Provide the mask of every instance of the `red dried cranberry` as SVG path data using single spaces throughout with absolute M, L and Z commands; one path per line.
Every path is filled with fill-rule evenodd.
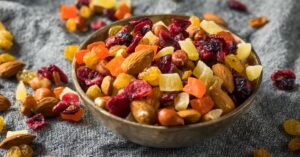
M 142 22 L 147 21 L 151 22 L 152 23 L 151 19 L 147 18 L 149 17 L 143 17 L 145 18 L 141 18 L 136 20 L 132 20 L 128 23 L 130 23 L 130 25 L 135 26 Z
M 174 37 L 180 33 L 185 32 L 186 28 L 192 23 L 188 20 L 184 19 L 172 19 L 172 23 L 168 26 L 168 30 L 169 30 L 171 36 Z
M 144 35 L 149 31 L 151 30 L 152 26 L 152 21 L 148 18 L 143 18 L 141 19 L 130 21 L 130 24 L 134 26 L 133 32 L 134 34 L 141 33 L 143 35 Z
M 37 114 L 30 118 L 26 120 L 26 123 L 28 126 L 29 127 L 32 129 L 36 129 L 44 125 L 45 124 L 45 120 L 44 116 L 40 113 L 38 114 Z
M 233 96 L 238 104 L 240 104 L 244 102 L 252 93 L 252 86 L 250 82 L 243 76 L 234 71 L 233 73 L 235 89 L 234 88 Z
M 65 110 L 64 109 L 62 113 L 67 114 L 73 114 L 79 111 L 80 107 L 81 106 L 75 105 L 69 105 Z
M 118 95 L 113 97 L 107 102 L 107 108 L 108 108 L 110 113 L 120 117 L 125 118 L 130 112 L 130 101 L 126 96 L 122 95 Z
M 68 77 L 66 75 L 60 68 L 53 64 L 51 64 L 47 67 L 42 67 L 42 68 L 38 70 L 38 75 L 42 77 L 48 78 L 49 80 L 54 81 L 53 74 L 53 72 L 58 72 L 60 77 L 61 81 L 65 83 L 68 83 Z
M 64 101 L 60 101 L 57 105 L 53 107 L 53 110 L 52 108 L 53 113 L 59 113 L 63 111 L 67 108 L 69 107 L 69 103 L 68 103 Z
M 170 101 L 172 101 L 178 96 L 178 92 L 167 92 L 163 93 L 163 94 L 160 99 L 160 103 L 162 104 L 166 103 Z
M 166 55 L 160 58 L 156 61 L 155 61 L 154 65 L 155 65 L 160 69 L 162 73 L 171 73 L 175 70 L 176 66 L 173 62 L 172 64 L 172 55 Z
M 152 89 L 151 85 L 150 85 L 146 82 L 142 80 L 133 80 L 135 81 L 131 81 L 125 88 L 124 91 L 126 95 L 130 100 L 137 99 L 144 97 L 150 94 L 151 94 Z
M 116 18 L 114 15 L 115 14 L 115 10 L 113 9 L 103 9 L 102 11 L 103 15 L 107 17 L 109 19 L 113 21 L 117 19 Z
M 144 36 L 140 33 L 136 34 L 136 35 L 133 40 L 131 44 L 128 46 L 127 53 L 129 54 L 133 52 L 134 52 L 135 48 L 138 44 L 139 42 L 143 37 Z
M 169 32 L 165 30 L 161 30 L 159 33 L 159 47 L 160 49 L 164 47 L 171 46 L 173 46 L 175 49 L 176 50 L 180 49 L 180 47 L 177 41 L 176 41 L 171 37 Z
M 82 66 L 77 69 L 76 74 L 79 80 L 83 82 L 85 85 L 89 87 L 90 86 L 97 84 L 97 85 L 101 85 L 103 78 L 103 76 L 98 72 L 85 66 Z
M 78 105 L 79 106 L 80 105 L 80 101 L 79 96 L 73 93 L 67 93 L 62 96 L 62 101 L 66 102 L 70 104 Z
M 240 11 L 247 11 L 247 9 L 246 5 L 237 0 L 228 0 L 228 6 L 232 9 L 234 9 Z
M 123 26 L 121 30 L 114 36 L 110 37 L 107 39 L 106 40 L 106 47 L 110 48 L 111 47 L 115 45 L 124 45 L 129 46 L 129 44 L 130 44 L 132 40 L 132 36 L 129 31 L 130 31 L 130 30 L 129 26 L 125 25 L 127 26 Z
M 89 0 L 77 0 L 76 5 L 76 6 L 79 10 L 81 7 L 81 6 L 86 5 L 84 6 L 89 6 Z
M 294 89 L 295 85 L 295 81 L 296 77 L 294 72 L 291 70 L 278 70 L 272 73 L 274 74 L 271 75 L 271 79 L 273 83 L 273 85 L 279 89 L 280 90 L 290 90 Z
M 106 25 L 106 22 L 99 20 L 101 21 L 95 21 L 91 22 L 90 26 L 93 30 L 97 30 L 101 28 Z

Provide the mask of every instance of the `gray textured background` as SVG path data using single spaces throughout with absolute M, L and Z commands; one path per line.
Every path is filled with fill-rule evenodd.
M 157 13 L 180 13 L 201 16 L 202 12 L 210 11 L 219 14 L 227 21 L 231 29 L 252 43 L 254 48 L 261 57 L 264 68 L 264 77 L 262 86 L 256 100 L 247 112 L 227 130 L 218 136 L 201 142 L 197 145 L 188 148 L 176 149 L 155 149 L 143 147 L 132 143 L 114 134 L 95 122 L 90 114 L 86 114 L 80 124 L 74 124 L 56 119 L 47 120 L 47 125 L 37 131 L 38 137 L 35 142 L 34 147 L 35 156 L 49 154 L 57 156 L 153 156 L 229 156 L 234 157 L 251 156 L 254 148 L 265 147 L 275 156 L 299 156 L 299 154 L 290 153 L 287 148 L 287 142 L 292 138 L 284 133 L 281 126 L 285 119 L 290 118 L 300 119 L 300 94 L 298 89 L 293 92 L 284 92 L 276 90 L 272 85 L 269 78 L 273 70 L 283 68 L 290 68 L 294 70 L 299 78 L 300 66 L 300 3 L 296 0 L 243 0 L 247 5 L 249 10 L 248 14 L 230 10 L 227 6 L 225 0 L 192 0 L 181 1 L 169 0 L 133 0 L 134 11 L 135 15 Z M 71 65 L 63 56 L 63 48 L 69 44 L 78 44 L 84 40 L 89 33 L 81 34 L 68 33 L 59 18 L 58 7 L 60 3 L 71 4 L 75 1 L 69 0 L 65 2 L 56 0 L 16 0 L 14 1 L 0 1 L 0 18 L 5 24 L 15 37 L 14 47 L 11 53 L 27 63 L 27 68 L 36 70 L 42 66 L 52 63 L 58 64 L 71 77 Z M 13 101 L 13 105 L 9 111 L 0 114 L 5 118 L 6 125 L 8 130 L 28 129 L 25 123 L 25 117 L 19 114 L 19 105 L 14 102 L 14 94 L 17 82 L 12 80 L 0 80 L 0 93 L 8 97 Z M 271 21 L 261 29 L 255 30 L 249 27 L 247 23 L 248 18 L 263 15 L 267 16 Z M 5 153 L 1 149 L 0 156 Z M 3 133 L 1 139 L 5 138 Z

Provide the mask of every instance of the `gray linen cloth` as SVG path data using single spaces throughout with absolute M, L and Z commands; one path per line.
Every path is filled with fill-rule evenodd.
M 229 9 L 225 0 L 132 0 L 135 15 L 165 13 L 177 13 L 201 16 L 201 14 L 208 11 L 216 13 L 224 18 L 232 30 L 250 42 L 261 58 L 264 67 L 263 82 L 257 98 L 246 113 L 241 116 L 233 125 L 217 136 L 190 147 L 177 149 L 156 149 L 144 147 L 130 142 L 110 131 L 94 121 L 94 117 L 87 112 L 79 125 L 55 119 L 47 119 L 47 125 L 36 131 L 38 136 L 33 146 L 35 156 L 49 155 L 60 156 L 150 156 L 162 157 L 173 156 L 228 156 L 232 157 L 251 156 L 254 148 L 266 147 L 275 157 L 300 156 L 287 150 L 287 144 L 291 137 L 285 134 L 281 126 L 284 121 L 288 118 L 300 119 L 300 94 L 298 89 L 292 92 L 283 92 L 275 89 L 270 80 L 271 72 L 277 69 L 288 68 L 293 69 L 298 77 L 300 77 L 300 3 L 296 0 L 242 0 L 247 4 L 249 13 L 243 13 Z M 71 77 L 71 63 L 64 58 L 63 51 L 65 46 L 71 44 L 80 44 L 92 32 L 75 34 L 67 31 L 59 18 L 59 7 L 60 3 L 73 4 L 72 0 L 65 1 L 53 0 L 13 0 L 11 1 L 0 1 L 0 20 L 4 22 L 15 38 L 14 46 L 11 53 L 20 59 L 26 62 L 26 68 L 36 70 L 43 66 L 54 63 L 61 67 Z M 5 118 L 6 130 L 14 130 L 29 129 L 25 123 L 26 118 L 19 114 L 19 104 L 14 100 L 17 81 L 0 79 L 0 93 L 8 97 L 14 103 L 8 111 L 0 114 Z M 254 30 L 247 25 L 248 18 L 262 15 L 268 16 L 270 22 L 260 29 Z M 1 150 L 0 156 L 4 156 L 5 151 Z M 5 132 L 0 138 L 4 138 Z

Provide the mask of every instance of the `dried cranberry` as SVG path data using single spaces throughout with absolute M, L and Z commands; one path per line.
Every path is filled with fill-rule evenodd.
M 26 124 L 32 129 L 36 129 L 44 125 L 45 124 L 45 120 L 44 116 L 40 113 L 38 114 L 37 114 L 30 118 L 26 120 Z
M 106 9 L 106 8 L 102 10 L 103 15 L 110 19 L 110 20 L 114 20 L 112 21 L 116 20 L 116 19 L 115 15 L 114 17 L 115 11 L 114 9 Z
M 79 80 L 83 82 L 85 85 L 89 87 L 90 86 L 97 84 L 97 85 L 101 85 L 103 78 L 103 76 L 98 72 L 85 66 L 82 66 L 77 69 L 76 74 Z
M 68 83 L 68 77 L 66 75 L 60 68 L 53 64 L 51 64 L 47 67 L 42 67 L 42 68 L 38 70 L 38 75 L 42 77 L 48 78 L 50 80 L 54 81 L 53 74 L 53 72 L 58 72 L 60 78 L 62 82 L 67 83 Z
M 75 105 L 69 105 L 65 110 L 64 109 L 62 113 L 67 114 L 73 114 L 79 111 L 80 107 L 81 106 Z
M 176 67 L 174 63 L 172 63 L 172 55 L 166 55 L 160 58 L 156 61 L 155 61 L 154 65 L 155 65 L 160 69 L 162 73 L 172 73 L 175 69 Z
M 150 94 L 151 94 L 152 89 L 151 85 L 150 85 L 146 82 L 142 80 L 133 80 L 135 81 L 131 81 L 125 88 L 124 91 L 126 95 L 130 100 L 137 99 L 144 97 Z
M 128 46 L 127 53 L 129 54 L 133 52 L 134 52 L 135 48 L 138 44 L 139 42 L 143 37 L 144 36 L 140 33 L 136 34 L 136 35 L 133 40 L 131 44 Z
M 273 85 L 279 89 L 280 90 L 290 90 L 294 89 L 295 85 L 295 81 L 296 77 L 294 72 L 291 70 L 278 70 L 274 72 L 273 73 L 271 76 L 271 80 L 273 81 Z
M 246 5 L 237 0 L 228 0 L 228 6 L 233 9 L 240 11 L 247 11 L 247 9 Z
M 149 31 L 151 30 L 152 26 L 152 21 L 148 18 L 143 18 L 141 19 L 130 21 L 130 24 L 134 26 L 133 32 L 134 34 L 141 33 L 143 35 L 144 35 Z
M 130 101 L 126 96 L 122 95 L 118 95 L 113 97 L 107 102 L 107 108 L 108 108 L 110 113 L 120 117 L 125 118 L 130 112 Z
M 186 28 L 192 23 L 188 20 L 184 19 L 172 19 L 172 23 L 168 26 L 168 30 L 169 30 L 171 36 L 174 37 L 180 33 L 185 32 Z
M 170 101 L 172 101 L 178 96 L 178 92 L 167 92 L 163 93 L 163 94 L 160 99 L 160 103 L 162 104 L 166 103 Z
M 110 48 L 111 47 L 115 45 L 124 45 L 129 46 L 131 43 L 132 39 L 132 35 L 130 34 L 130 30 L 129 26 L 125 25 L 127 26 L 123 26 L 121 30 L 114 36 L 112 36 L 107 39 L 106 40 L 106 47 Z
M 243 76 L 234 71 L 233 73 L 234 81 L 235 88 L 234 89 L 233 96 L 237 102 L 239 104 L 243 103 L 252 93 L 252 86 L 250 82 Z
M 90 26 L 93 30 L 97 30 L 101 28 L 106 25 L 106 22 L 99 20 L 100 21 L 95 21 L 91 22 Z
M 141 18 L 136 20 L 132 20 L 128 23 L 130 23 L 130 25 L 135 26 L 142 22 L 147 21 L 151 22 L 152 23 L 151 19 L 147 18 L 149 17 L 143 17 L 145 18 Z
M 63 111 L 67 108 L 69 107 L 69 103 L 68 103 L 64 101 L 60 101 L 57 105 L 53 107 L 53 110 L 52 108 L 53 113 L 59 113 Z
M 78 105 L 79 106 L 80 105 L 80 101 L 79 96 L 73 93 L 67 93 L 62 96 L 62 101 L 66 102 L 70 104 Z
M 81 6 L 86 5 L 84 6 L 89 6 L 89 0 L 77 0 L 76 5 L 76 6 L 79 10 L 81 7 Z
M 170 33 L 164 30 L 161 30 L 159 33 L 159 47 L 161 48 L 169 46 L 173 46 L 176 50 L 180 49 L 180 47 L 178 43 L 178 42 L 175 41 L 170 35 Z

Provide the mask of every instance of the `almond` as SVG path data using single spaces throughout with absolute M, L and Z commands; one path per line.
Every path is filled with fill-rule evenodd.
M 149 103 L 144 100 L 135 100 L 133 101 L 132 101 L 130 106 L 131 108 L 131 112 L 136 121 L 143 124 L 153 124 L 155 121 L 156 120 L 156 116 L 154 107 L 149 104 Z
M 188 109 L 184 110 L 177 112 L 180 117 L 182 117 L 187 124 L 190 124 L 198 122 L 200 119 L 201 115 L 197 110 L 191 109 Z
M 32 142 L 36 137 L 36 135 L 30 134 L 25 134 L 21 133 L 19 134 L 13 135 L 6 138 L 0 143 L 0 148 L 8 149 L 13 146 L 18 146 L 22 144 L 28 144 L 32 143 Z
M 233 76 L 229 68 L 228 69 L 225 65 L 221 64 L 218 63 L 218 64 L 213 65 L 212 68 L 214 74 L 219 77 L 223 80 L 223 82 L 222 86 L 230 93 L 232 93 L 234 89 L 234 85 Z
M 5 97 L 1 95 L 0 96 L 0 112 L 6 111 L 11 105 L 10 101 Z
M 250 20 L 248 22 L 251 27 L 256 28 L 260 27 L 264 25 L 268 22 L 268 18 L 266 16 L 262 16 L 260 17 L 248 19 Z
M 133 75 L 136 75 L 143 71 L 146 68 L 150 66 L 154 55 L 153 53 L 154 53 L 152 49 L 149 49 L 145 50 L 141 50 L 137 52 L 132 53 L 132 54 L 125 59 L 121 66 L 122 70 L 126 73 Z
M 11 62 L 7 62 L 0 65 L 0 77 L 3 78 L 8 78 L 14 76 L 24 67 L 25 63 L 21 61 L 9 61 Z
M 113 83 L 114 81 L 113 77 L 112 77 L 108 75 L 109 76 L 105 76 L 101 84 L 101 88 L 102 92 L 106 95 L 111 95 L 113 87 Z
M 59 100 L 53 97 L 45 97 L 37 101 L 36 107 L 35 105 L 33 108 L 33 112 L 37 114 L 37 113 L 41 113 L 42 114 L 46 117 L 53 117 L 57 115 L 52 111 L 52 110 L 54 106 L 58 104 Z
M 219 16 L 210 12 L 207 12 L 203 14 L 203 18 L 208 21 L 213 21 L 217 24 L 224 26 L 226 26 L 227 25 L 223 18 L 222 18 Z

